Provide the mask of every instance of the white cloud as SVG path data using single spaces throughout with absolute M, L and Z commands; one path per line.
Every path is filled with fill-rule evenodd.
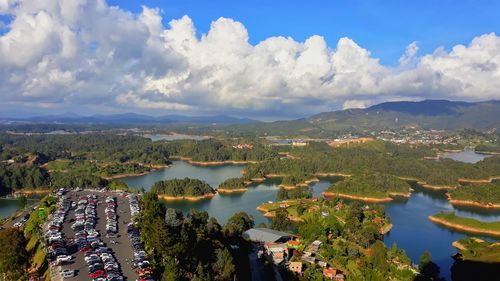
M 193 21 L 187 16 L 171 21 L 167 27 L 163 26 L 159 9 L 144 7 L 140 14 L 135 14 L 107 5 L 104 0 L 57 1 L 53 0 L 0 0 L 0 12 L 14 17 L 6 33 L 0 36 L 0 100 L 7 105 L 18 104 L 24 106 L 76 109 L 81 107 L 130 111 L 151 109 L 194 114 L 218 113 L 294 115 L 307 114 L 338 108 L 365 107 L 376 101 L 400 99 L 447 98 L 473 100 L 500 98 L 500 38 L 493 33 L 475 37 L 468 46 L 457 45 L 449 52 L 439 48 L 432 54 L 417 57 L 418 46 L 416 42 L 409 44 L 397 67 L 385 67 L 366 50 L 349 38 L 341 38 L 333 49 L 328 47 L 323 37 L 314 35 L 303 42 L 283 37 L 270 37 L 255 45 L 249 44 L 247 31 L 242 23 L 223 17 L 213 22 L 208 33 L 198 37 Z

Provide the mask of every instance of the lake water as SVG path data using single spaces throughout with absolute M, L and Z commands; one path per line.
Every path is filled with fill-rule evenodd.
M 451 245 L 454 240 L 465 238 L 465 234 L 450 230 L 432 223 L 427 217 L 438 212 L 455 210 L 458 215 L 475 218 L 484 221 L 500 221 L 500 212 L 473 208 L 455 208 L 449 204 L 443 191 L 430 191 L 414 185 L 415 191 L 408 200 L 400 200 L 385 204 L 387 212 L 391 218 L 394 226 L 390 233 L 385 237 L 385 242 L 390 247 L 394 241 L 399 247 L 404 249 L 413 262 L 418 263 L 420 257 L 424 250 L 429 250 L 434 260 L 441 268 L 442 275 L 449 280 L 451 275 L 450 270 L 453 261 L 450 256 L 457 252 Z M 279 180 L 275 179 L 270 179 L 262 183 L 251 185 L 246 193 L 226 195 L 216 194 L 212 199 L 195 202 L 178 201 L 174 202 L 166 202 L 166 206 L 178 208 L 186 212 L 193 208 L 206 211 L 223 225 L 235 212 L 244 211 L 253 216 L 256 224 L 270 222 L 254 209 L 263 202 L 275 201 L 278 188 Z M 148 191 L 154 182 L 165 179 L 190 177 L 200 179 L 205 181 L 215 188 L 227 178 L 240 176 L 243 166 L 228 165 L 224 166 L 194 166 L 182 161 L 174 161 L 174 165 L 170 168 L 156 171 L 147 175 L 121 179 L 131 186 L 136 187 L 143 187 Z M 323 178 L 321 181 L 312 186 L 315 196 L 319 196 L 333 182 L 339 178 Z
M 0 198 L 0 219 L 2 219 L 10 216 L 14 214 L 14 213 L 22 208 L 21 204 L 19 200 L 14 198 Z M 27 203 L 28 205 L 38 201 L 40 199 L 33 198 L 31 196 Z
M 150 139 L 153 141 L 157 141 L 164 140 L 168 141 L 179 140 L 202 140 L 211 138 L 208 136 L 206 136 L 190 135 L 180 134 L 174 134 L 170 135 L 159 135 L 145 136 L 145 137 Z
M 471 163 L 476 163 L 482 160 L 487 157 L 492 156 L 490 155 L 480 154 L 475 152 L 474 150 L 463 150 L 465 151 L 455 152 L 447 152 L 441 155 L 442 158 L 447 158 L 462 162 Z

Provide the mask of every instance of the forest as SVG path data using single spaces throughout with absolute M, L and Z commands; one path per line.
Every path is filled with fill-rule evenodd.
M 485 184 L 463 185 L 456 188 L 448 191 L 451 200 L 457 200 L 472 201 L 481 203 L 486 204 L 500 204 L 500 181 L 496 180 L 491 183 Z
M 193 197 L 197 196 L 201 196 L 214 193 L 214 190 L 206 182 L 196 179 L 185 178 L 183 179 L 175 179 L 159 181 L 153 184 L 151 191 L 158 194 L 174 197 L 178 197 L 189 196 Z
M 143 210 L 138 224 L 140 229 L 141 237 L 145 244 L 145 248 L 152 260 L 155 280 L 174 281 L 194 280 L 203 281 L 213 280 L 228 281 L 235 279 L 235 275 L 244 272 L 240 267 L 238 255 L 243 252 L 243 248 L 236 252 L 231 249 L 230 244 L 238 245 L 241 238 L 241 234 L 248 229 L 253 227 L 254 223 L 253 218 L 245 213 L 235 213 L 224 226 L 220 225 L 215 218 L 209 218 L 207 212 L 192 209 L 185 217 L 180 210 L 169 208 L 160 203 L 155 193 L 145 193 L 141 203 Z M 237 276 L 238 280 L 242 276 Z
M 358 196 L 363 196 L 373 198 L 385 198 L 389 197 L 391 193 L 400 193 L 407 194 L 410 190 L 410 185 L 405 181 L 391 175 L 369 172 L 358 174 L 356 174 L 336 183 L 329 187 L 327 191 L 344 194 Z
M 240 178 L 228 178 L 228 179 L 224 181 L 219 185 L 219 190 L 220 188 L 233 190 L 236 189 L 246 189 L 247 187 L 246 183 L 245 183 L 244 179 Z
M 483 179 L 498 175 L 500 170 L 500 156 L 489 157 L 475 164 L 461 162 L 443 158 L 439 161 L 424 159 L 425 156 L 435 156 L 437 151 L 430 146 L 420 145 L 422 146 L 398 145 L 380 141 L 376 141 L 369 144 L 338 148 L 333 149 L 324 143 L 314 143 L 302 148 L 294 148 L 291 153 L 296 159 L 289 158 L 280 160 L 274 159 L 250 165 L 245 168 L 245 178 L 249 179 L 263 177 L 268 174 L 281 174 L 286 175 L 287 182 L 298 183 L 314 177 L 318 173 L 332 173 L 357 174 L 369 171 L 422 181 L 432 185 L 444 185 L 457 186 L 459 179 Z

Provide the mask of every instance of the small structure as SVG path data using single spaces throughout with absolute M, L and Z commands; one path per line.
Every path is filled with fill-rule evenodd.
M 332 268 L 324 268 L 323 271 L 323 275 L 327 278 L 331 279 L 335 279 L 337 274 L 337 270 Z
M 298 261 L 294 262 L 290 262 L 289 267 L 290 271 L 291 271 L 297 274 L 301 275 L 302 273 L 302 268 L 303 266 L 302 262 Z
M 322 242 L 318 240 L 313 241 L 308 247 L 307 250 L 309 252 L 315 253 L 318 252 L 320 247 L 322 244 Z
M 271 229 L 267 228 L 253 228 L 246 231 L 242 234 L 242 237 L 247 240 L 254 242 L 267 243 L 285 243 L 290 240 L 293 240 L 294 236 L 291 234 Z

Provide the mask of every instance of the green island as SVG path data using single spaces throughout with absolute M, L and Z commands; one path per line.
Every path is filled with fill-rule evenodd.
M 459 186 L 458 188 L 448 191 L 447 195 L 450 203 L 454 205 L 466 205 L 479 207 L 486 208 L 500 208 L 500 181 L 496 180 L 491 183 L 483 184 L 478 184 Z
M 459 240 L 455 241 L 451 244 L 459 250 L 460 255 L 460 259 L 464 260 L 480 262 L 489 263 L 500 263 L 500 243 L 496 242 L 490 242 L 477 238 L 473 237 L 469 237 Z
M 488 235 L 496 237 L 500 237 L 500 222 L 483 222 L 475 219 L 458 216 L 452 212 L 442 212 L 428 217 L 433 222 L 446 227 L 457 230 L 469 233 L 481 234 Z
M 284 268 L 280 272 L 285 280 L 323 280 L 323 270 L 318 264 L 325 263 L 330 265 L 344 273 L 351 280 L 414 280 L 416 269 L 412 268 L 411 263 L 404 251 L 399 249 L 395 243 L 390 247 L 386 247 L 382 241 L 384 233 L 389 229 L 391 225 L 382 205 L 367 206 L 355 201 L 346 205 L 342 200 L 306 199 L 299 199 L 295 200 L 288 200 L 259 206 L 260 210 L 273 213 L 270 228 L 281 230 L 286 230 L 290 228 L 293 222 L 296 226 L 296 233 L 301 239 L 288 242 L 288 247 L 293 249 L 300 253 L 312 253 L 317 261 L 316 265 L 307 262 L 311 257 L 298 255 L 291 258 L 290 262 L 303 262 L 303 274 L 301 278 Z
M 151 188 L 152 192 L 157 194 L 159 198 L 166 200 L 187 200 L 194 201 L 213 197 L 215 192 L 207 183 L 198 179 L 185 178 L 183 179 L 175 179 L 159 181 L 153 184 Z
M 221 183 L 216 190 L 220 193 L 226 193 L 243 192 L 247 191 L 247 182 L 242 178 L 229 178 Z
M 436 157 L 439 151 L 431 146 L 424 145 L 414 146 L 404 144 L 398 145 L 392 143 L 380 141 L 373 141 L 368 143 L 334 148 L 330 147 L 326 143 L 312 142 L 307 146 L 290 148 L 289 153 L 295 158 L 273 159 L 249 165 L 245 168 L 244 175 L 246 179 L 259 179 L 271 175 L 279 175 L 283 177 L 286 184 L 299 184 L 323 175 L 338 176 L 344 176 L 367 172 L 375 172 L 392 175 L 407 180 L 414 180 L 424 187 L 438 189 L 444 188 L 449 189 L 456 187 L 461 182 L 480 180 L 491 180 L 491 178 L 499 176 L 500 166 L 500 156 L 489 157 L 474 164 L 456 161 L 449 159 L 433 160 L 425 159 L 425 157 Z
M 409 197 L 411 192 L 410 185 L 405 181 L 391 175 L 376 173 L 364 173 L 354 175 L 336 183 L 329 187 L 322 195 L 329 196 L 333 196 L 369 202 L 385 202 L 392 201 L 394 196 L 405 197 Z

